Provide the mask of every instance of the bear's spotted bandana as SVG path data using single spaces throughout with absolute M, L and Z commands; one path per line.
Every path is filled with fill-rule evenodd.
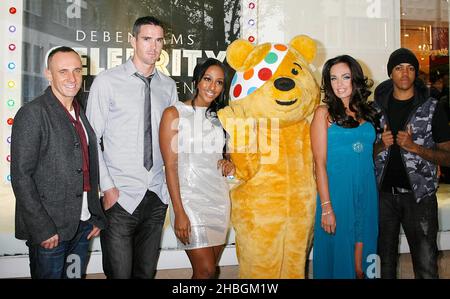
M 267 81 L 271 79 L 288 52 L 288 47 L 283 44 L 272 44 L 269 52 L 256 66 L 244 72 L 236 72 L 233 78 L 230 89 L 230 100 L 238 100 L 249 95 L 262 86 Z

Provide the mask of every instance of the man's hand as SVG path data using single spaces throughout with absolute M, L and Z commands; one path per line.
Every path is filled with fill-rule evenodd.
M 385 123 L 383 132 L 381 136 L 381 137 L 383 144 L 384 148 L 386 149 L 390 147 L 390 146 L 394 144 L 394 137 L 391 130 L 388 129 L 386 124 Z
M 114 187 L 105 191 L 104 190 L 103 203 L 103 207 L 105 211 L 109 209 L 118 201 L 119 195 L 119 190 L 116 188 Z
M 40 246 L 46 249 L 52 249 L 58 246 L 59 240 L 59 238 L 58 234 L 55 234 L 55 235 L 48 239 L 44 241 L 40 244 Z
M 396 138 L 396 140 L 397 144 L 405 150 L 413 153 L 417 153 L 417 144 L 414 143 L 412 139 L 412 134 L 410 125 L 408 125 L 407 131 L 398 131 Z
M 100 228 L 99 228 L 94 225 L 93 224 L 93 228 L 87 237 L 88 240 L 97 236 L 100 234 Z

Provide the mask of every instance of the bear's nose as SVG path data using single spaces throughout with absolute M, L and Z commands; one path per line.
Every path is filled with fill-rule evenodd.
M 295 83 L 292 79 L 282 77 L 284 78 L 279 78 L 275 80 L 274 84 L 277 89 L 281 91 L 288 91 L 294 88 L 295 87 Z

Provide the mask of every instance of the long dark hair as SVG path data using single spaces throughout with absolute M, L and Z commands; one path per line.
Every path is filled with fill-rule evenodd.
M 373 81 L 364 76 L 361 66 L 354 58 L 348 55 L 342 55 L 328 60 L 325 64 L 322 71 L 322 83 L 321 90 L 324 96 L 323 102 L 327 105 L 331 120 L 340 126 L 347 128 L 353 128 L 359 126 L 358 120 L 363 119 L 372 123 L 377 130 L 379 121 L 376 110 L 368 102 L 368 98 L 371 93 L 370 89 L 373 85 Z M 334 94 L 331 84 L 330 71 L 332 67 L 339 63 L 344 63 L 350 68 L 352 83 L 352 93 L 350 97 L 349 109 L 356 114 L 354 119 L 345 112 L 345 107 L 341 99 Z
M 228 105 L 228 98 L 227 96 L 228 92 L 227 75 L 226 68 L 224 64 L 218 60 L 213 58 L 208 58 L 202 63 L 197 64 L 193 72 L 193 77 L 192 81 L 194 84 L 195 90 L 191 104 L 195 110 L 195 105 L 194 101 L 198 94 L 198 85 L 204 76 L 207 69 L 211 66 L 219 66 L 223 70 L 224 74 L 223 90 L 220 94 L 209 106 L 206 111 L 206 116 L 210 117 L 217 118 L 217 111 L 223 108 Z

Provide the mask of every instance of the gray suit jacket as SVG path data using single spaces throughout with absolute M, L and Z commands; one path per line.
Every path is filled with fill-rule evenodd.
M 58 233 L 60 241 L 69 240 L 73 238 L 77 230 L 80 219 L 82 204 L 83 184 L 81 144 L 75 130 L 66 113 L 52 92 L 49 86 L 44 94 L 20 108 L 15 117 L 12 129 L 11 148 L 11 170 L 12 186 L 16 199 L 15 232 L 16 238 L 27 240 L 35 244 L 39 244 Z M 88 194 L 88 206 L 92 217 L 88 221 L 102 229 L 106 228 L 106 220 L 98 195 L 98 157 L 96 136 L 81 108 L 80 116 L 89 138 L 89 153 L 91 190 Z

